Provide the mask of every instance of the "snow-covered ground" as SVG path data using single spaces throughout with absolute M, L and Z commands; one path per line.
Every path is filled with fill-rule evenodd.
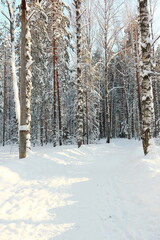
M 159 147 L 155 148 L 155 152 L 144 158 L 140 141 L 121 140 L 113 140 L 111 144 L 102 144 L 83 146 L 79 149 L 75 146 L 66 146 L 53 148 L 52 146 L 38 147 L 33 148 L 26 159 L 18 160 L 18 149 L 15 147 L 0 147 L 0 240 L 160 240 L 160 152 Z

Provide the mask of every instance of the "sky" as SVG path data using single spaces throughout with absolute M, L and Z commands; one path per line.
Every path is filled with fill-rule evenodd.
M 160 36 L 160 24 L 159 26 L 160 18 L 160 1 L 158 0 L 158 1 L 154 17 L 154 28 L 155 36 L 156 38 L 159 34 Z M 8 12 L 6 8 L 2 6 L 1 1 L 0 3 L 0 22 L 4 21 L 5 19 L 5 18 L 1 12 L 2 11 L 4 11 L 7 15 L 7 11 Z M 126 0 L 126 4 L 128 1 L 129 5 L 129 6 L 133 4 L 133 6 L 136 2 L 137 4 L 137 0 Z M 73 1 L 74 0 L 65 0 L 66 4 L 70 5 Z M 20 4 L 20 0 L 15 1 L 17 2 L 17 5 Z
M 2 10 L 5 14 L 8 14 L 7 8 L 2 5 L 0 1 L 0 22 L 5 21 L 6 19 L 3 14 L 1 13 Z M 17 5 L 20 4 L 20 0 L 16 0 Z M 1 0 L 0 0 L 1 1 Z M 11 2 L 12 2 L 12 1 Z

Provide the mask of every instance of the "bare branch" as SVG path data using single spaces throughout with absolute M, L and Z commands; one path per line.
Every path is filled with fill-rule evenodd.
M 2 11 L 1 12 L 7 19 L 11 24 L 11 19 Z

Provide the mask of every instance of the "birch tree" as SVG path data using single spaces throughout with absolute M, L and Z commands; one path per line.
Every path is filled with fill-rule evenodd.
M 140 74 L 142 81 L 142 140 L 144 153 L 145 155 L 149 152 L 150 140 L 152 136 L 153 129 L 152 128 L 153 116 L 154 112 L 153 99 L 152 85 L 151 78 L 151 48 L 149 24 L 148 2 L 148 1 L 149 0 L 139 0 L 139 23 L 141 38 L 140 37 L 141 58 L 141 70 Z
M 81 0 L 74 0 L 75 7 L 76 11 L 76 34 L 77 52 L 77 106 L 77 142 L 78 148 L 81 147 L 81 146 L 83 142 L 83 105 L 83 87 L 82 80 L 81 61 Z

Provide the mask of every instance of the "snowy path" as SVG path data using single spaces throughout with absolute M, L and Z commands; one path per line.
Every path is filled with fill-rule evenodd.
M 115 140 L 109 145 L 103 144 L 83 146 L 79 149 L 75 146 L 68 146 L 53 148 L 51 146 L 42 148 L 38 147 L 34 148 L 27 159 L 19 160 L 16 148 L 10 149 L 10 147 L 0 148 L 0 240 L 160 240 L 160 155 L 157 153 L 144 158 L 141 147 L 141 143 L 137 141 L 119 140 Z

